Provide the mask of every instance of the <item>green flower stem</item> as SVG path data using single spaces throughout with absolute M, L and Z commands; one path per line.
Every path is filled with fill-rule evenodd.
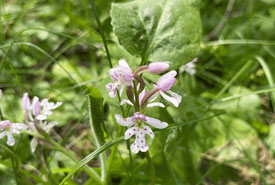
M 0 119 L 3 120 L 4 120 L 4 118 L 1 107 L 0 108 Z
M 156 177 L 155 173 L 155 169 L 151 158 L 148 150 L 145 154 L 147 161 L 151 169 L 151 185 L 155 185 Z

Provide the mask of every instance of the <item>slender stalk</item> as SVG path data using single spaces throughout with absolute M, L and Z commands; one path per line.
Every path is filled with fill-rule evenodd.
M 155 169 L 151 158 L 149 152 L 149 151 L 145 153 L 146 158 L 149 165 L 151 169 L 151 185 L 155 185 L 156 177 L 155 173 Z
M 110 54 L 109 51 L 106 39 L 104 33 L 103 28 L 102 30 L 102 25 L 100 21 L 99 17 L 97 13 L 96 8 L 94 1 L 95 0 L 91 0 L 91 3 L 93 10 L 97 23 L 99 30 L 100 33 L 103 41 L 104 45 L 107 55 L 107 56 L 109 63 L 110 68 L 112 68 L 113 67 Z

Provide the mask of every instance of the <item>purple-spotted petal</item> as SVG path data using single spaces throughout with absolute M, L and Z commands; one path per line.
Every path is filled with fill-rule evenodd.
M 128 129 L 127 130 L 125 133 L 124 139 L 126 140 L 133 136 L 135 134 L 137 134 L 135 133 L 139 130 L 138 129 L 135 125 L 134 127 L 132 127 Z
M 157 119 L 146 116 L 146 123 L 156 128 L 161 129 L 165 128 L 169 125 L 165 122 L 163 122 Z
M 139 149 L 137 145 L 136 141 L 133 143 L 132 143 L 130 147 L 132 152 L 135 154 L 137 154 L 139 151 Z
M 142 128 L 145 134 L 147 134 L 152 138 L 154 138 L 154 134 L 150 127 L 143 125 Z

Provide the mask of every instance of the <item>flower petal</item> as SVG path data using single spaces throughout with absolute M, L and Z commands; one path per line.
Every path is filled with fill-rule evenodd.
M 134 125 L 134 122 L 132 120 L 133 117 L 125 118 L 124 119 L 121 115 L 117 114 L 116 113 L 115 117 L 118 123 L 119 124 L 123 126 L 127 126 L 128 127 Z
M 120 105 L 122 105 L 126 103 L 132 106 L 133 106 L 133 104 L 130 100 L 126 99 L 122 99 L 120 103 Z
M 8 132 L 4 131 L 0 133 L 0 139 L 7 135 L 7 133 Z
M 169 102 L 170 102 L 176 107 L 178 107 L 179 104 L 181 100 L 180 98 L 179 100 L 177 96 L 177 98 L 173 97 L 171 97 L 165 94 L 164 92 L 160 91 L 160 93 L 163 98 Z
M 30 144 L 32 153 L 34 153 L 38 144 L 38 141 L 36 137 L 34 137 L 31 141 L 31 143 Z
M 135 134 L 137 134 L 135 133 L 139 130 L 138 129 L 135 125 L 134 127 L 132 127 L 126 130 L 128 131 L 125 132 L 125 136 L 124 139 L 127 140 L 128 139 Z
M 29 127 L 27 125 L 20 123 L 14 123 L 10 126 L 13 128 L 17 130 L 25 130 Z
M 156 107 L 156 106 L 164 108 L 165 106 L 165 105 L 159 102 L 153 102 L 155 103 L 151 103 L 147 104 L 147 107 Z
M 171 71 L 160 77 L 157 83 L 158 88 L 164 91 L 169 90 L 174 84 L 176 80 L 174 77 L 177 75 L 177 72 L 173 70 L 174 71 Z
M 163 122 L 157 119 L 146 116 L 146 121 L 145 122 L 150 125 L 156 128 L 161 129 L 165 128 L 169 125 L 165 122 Z
M 149 136 L 152 138 L 154 138 L 154 134 L 150 127 L 143 125 L 142 128 L 145 134 L 151 135 Z
M 165 91 L 168 93 L 180 103 L 182 99 L 182 98 L 183 97 L 178 94 L 170 90 L 167 90 L 169 91 Z
M 52 128 L 58 124 L 58 122 L 54 121 L 53 122 L 47 123 L 43 126 L 42 125 L 43 130 L 44 130 L 48 133 Z
M 45 114 L 40 114 L 36 116 L 37 121 L 38 120 L 42 120 L 40 121 L 45 120 L 47 119 L 47 115 Z
M 119 62 L 119 67 L 126 68 L 130 70 L 131 70 L 131 69 L 125 59 L 120 59 Z
M 135 154 L 137 154 L 139 152 L 139 148 L 137 146 L 136 140 L 134 143 L 132 143 L 130 147 L 132 152 Z
M 149 148 L 147 144 L 146 145 L 146 140 L 145 133 L 143 129 L 139 129 L 137 133 L 136 134 L 136 139 L 137 147 L 138 147 L 140 151 L 144 152 L 148 151 Z
M 11 133 L 7 132 L 7 143 L 9 146 L 13 146 L 15 143 L 15 141 Z
M 16 129 L 12 128 L 11 127 L 9 131 L 11 134 L 15 134 L 19 135 L 20 133 L 20 131 Z

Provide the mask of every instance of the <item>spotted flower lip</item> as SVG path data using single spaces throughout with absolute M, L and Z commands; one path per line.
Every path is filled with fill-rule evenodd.
M 25 124 L 19 123 L 11 123 L 9 120 L 5 120 L 0 122 L 0 131 L 3 131 L 0 134 L 0 139 L 4 137 L 5 136 L 7 136 L 7 143 L 9 146 L 13 146 L 15 143 L 15 141 L 13 137 L 13 134 L 20 134 L 20 130 L 26 130 L 28 128 Z
M 131 144 L 131 149 L 134 154 L 138 153 L 139 151 L 144 152 L 148 151 L 149 147 L 146 143 L 146 135 L 148 135 L 153 138 L 154 138 L 154 134 L 150 127 L 147 126 L 143 123 L 147 123 L 147 124 L 156 128 L 161 129 L 165 128 L 169 125 L 165 122 L 163 122 L 157 119 L 146 116 L 145 115 L 138 112 L 135 112 L 133 116 L 132 117 L 124 118 L 120 115 L 116 113 L 115 117 L 118 123 L 119 124 L 123 126 L 129 127 L 125 133 L 124 139 L 126 140 L 133 136 L 134 135 L 136 136 L 135 139 L 134 143 Z M 140 127 L 137 121 L 141 121 L 141 125 Z

